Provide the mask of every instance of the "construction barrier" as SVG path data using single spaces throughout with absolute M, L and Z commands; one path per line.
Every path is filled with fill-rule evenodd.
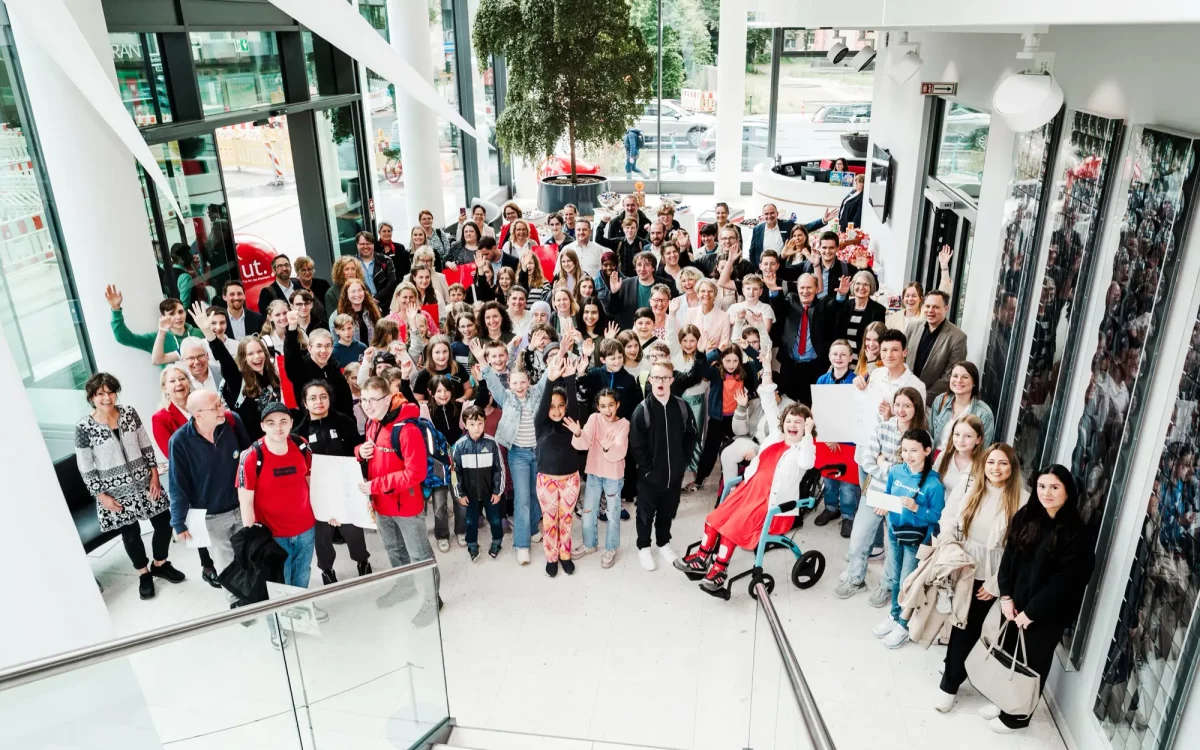
M 685 109 L 694 112 L 706 112 L 710 113 L 715 112 L 716 104 L 716 93 L 711 91 L 707 91 L 696 89 L 681 89 L 681 106 Z
M 282 184 L 286 175 L 295 174 L 290 145 L 290 139 L 285 117 L 272 117 L 268 126 L 257 126 L 252 123 L 240 123 L 217 130 L 217 141 L 222 166 L 240 171 L 263 172 L 271 177 L 271 184 Z

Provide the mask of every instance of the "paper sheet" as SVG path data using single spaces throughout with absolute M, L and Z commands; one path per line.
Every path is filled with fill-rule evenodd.
M 207 511 L 203 509 L 190 509 L 186 516 L 186 525 L 191 538 L 186 541 L 186 546 L 190 548 L 211 547 L 211 539 L 206 524 Z
M 844 385 L 812 385 L 813 416 L 818 430 L 818 438 L 821 442 L 858 443 L 864 441 L 875 426 L 874 410 L 863 392 L 852 386 Z
M 310 496 L 316 520 L 325 521 L 335 519 L 340 523 L 347 523 L 363 528 L 375 529 L 376 525 L 370 511 L 369 498 L 358 489 L 358 484 L 364 480 L 357 459 L 348 457 L 313 455 L 310 485 Z
M 882 508 L 890 512 L 901 513 L 903 509 L 903 502 L 905 498 L 900 496 L 891 495 L 879 490 L 869 488 L 865 499 L 868 505 L 877 508 Z

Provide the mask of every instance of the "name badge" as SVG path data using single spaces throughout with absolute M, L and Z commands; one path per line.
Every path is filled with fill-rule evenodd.
M 338 436 L 336 432 L 336 430 L 332 429 L 331 428 L 330 433 L 331 438 L 338 438 Z
M 318 438 L 317 434 L 311 434 L 309 437 L 309 441 L 311 442 L 315 442 L 319 439 Z

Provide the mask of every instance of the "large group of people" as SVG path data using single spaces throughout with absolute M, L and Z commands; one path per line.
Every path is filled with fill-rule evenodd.
M 282 583 L 306 587 L 314 555 L 324 584 L 335 583 L 336 542 L 344 544 L 360 575 L 373 571 L 363 528 L 314 516 L 308 482 L 314 454 L 356 458 L 388 563 L 395 567 L 450 552 L 454 540 L 474 562 L 480 557 L 480 518 L 488 522 L 490 558 L 500 557 L 507 534 L 518 565 L 530 565 L 533 545 L 541 543 L 546 576 L 573 575 L 579 559 L 598 551 L 600 569 L 612 568 L 622 550 L 622 520 L 632 519 L 635 555 L 643 569 L 678 568 L 711 594 L 721 593 L 735 549 L 756 547 L 769 507 L 794 499 L 823 452 L 836 452 L 851 470 L 821 478 L 816 526 L 833 524 L 850 548 L 835 593 L 842 600 L 869 591 L 868 604 L 888 610 L 873 632 L 889 649 L 941 637 L 948 645 L 938 710 L 949 711 L 966 674 L 964 665 L 993 609 L 1024 633 L 1027 661 L 1045 678 L 1056 641 L 1079 605 L 1092 563 L 1071 474 L 1057 465 L 1038 472 L 1027 489 L 1012 447 L 996 440 L 995 416 L 979 395 L 983 374 L 967 357 L 967 335 L 950 320 L 949 247 L 940 255 L 944 283 L 927 293 L 918 282 L 905 285 L 890 313 L 868 254 L 844 251 L 835 208 L 812 224 L 787 222 L 767 203 L 746 247 L 725 203 L 693 242 L 666 201 L 650 219 L 632 194 L 609 221 L 595 223 L 568 205 L 539 230 L 514 202 L 504 205 L 498 229 L 480 205 L 462 213 L 456 232 L 433 227 L 433 214 L 423 211 L 404 245 L 390 224 L 356 236 L 356 254 L 338 259 L 328 280 L 315 277 L 313 260 L 279 255 L 252 311 L 240 281 L 225 282 L 218 306 L 164 299 L 157 333 L 133 333 L 125 323 L 120 289 L 107 288 L 116 340 L 147 352 L 162 368 L 162 409 L 152 416 L 153 443 L 134 409 L 118 404 L 119 382 L 99 373 L 86 386 L 92 410 L 75 433 L 80 470 L 96 498 L 102 529 L 120 529 L 144 599 L 154 596 L 155 578 L 177 584 L 185 578 L 167 559 L 172 532 L 185 539 L 202 509 L 210 548 L 199 550 L 204 581 L 218 588 L 242 529 L 263 528 L 286 554 Z M 854 444 L 820 444 L 812 406 L 815 385 L 855 388 L 873 415 Z M 965 583 L 949 617 L 954 627 L 933 636 L 922 592 L 927 557 L 958 551 Z M 673 548 L 673 522 L 682 498 L 714 480 L 724 489 L 694 552 L 679 558 Z M 431 623 L 442 604 L 436 575 L 414 622 Z M 868 488 L 903 499 L 895 512 L 866 503 Z M 419 593 L 407 581 L 378 599 L 385 608 Z M 1025 726 L 1029 718 L 990 712 L 996 732 Z M 153 525 L 152 561 L 140 541 L 139 519 Z M 883 578 L 868 585 L 868 560 L 883 555 Z M 154 444 L 168 460 L 168 481 L 160 480 Z M 582 542 L 572 540 L 574 518 L 581 518 Z M 781 532 L 792 519 L 778 516 L 770 528 Z M 432 544 L 426 521 L 427 507 L 434 516 Z

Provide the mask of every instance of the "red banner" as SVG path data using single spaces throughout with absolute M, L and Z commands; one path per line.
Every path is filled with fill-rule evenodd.
M 239 276 L 244 286 L 247 307 L 257 312 L 265 312 L 258 310 L 258 300 L 261 289 L 272 283 L 274 277 L 271 265 L 272 259 L 279 253 L 270 243 L 254 235 L 238 234 L 235 238 L 238 262 Z

